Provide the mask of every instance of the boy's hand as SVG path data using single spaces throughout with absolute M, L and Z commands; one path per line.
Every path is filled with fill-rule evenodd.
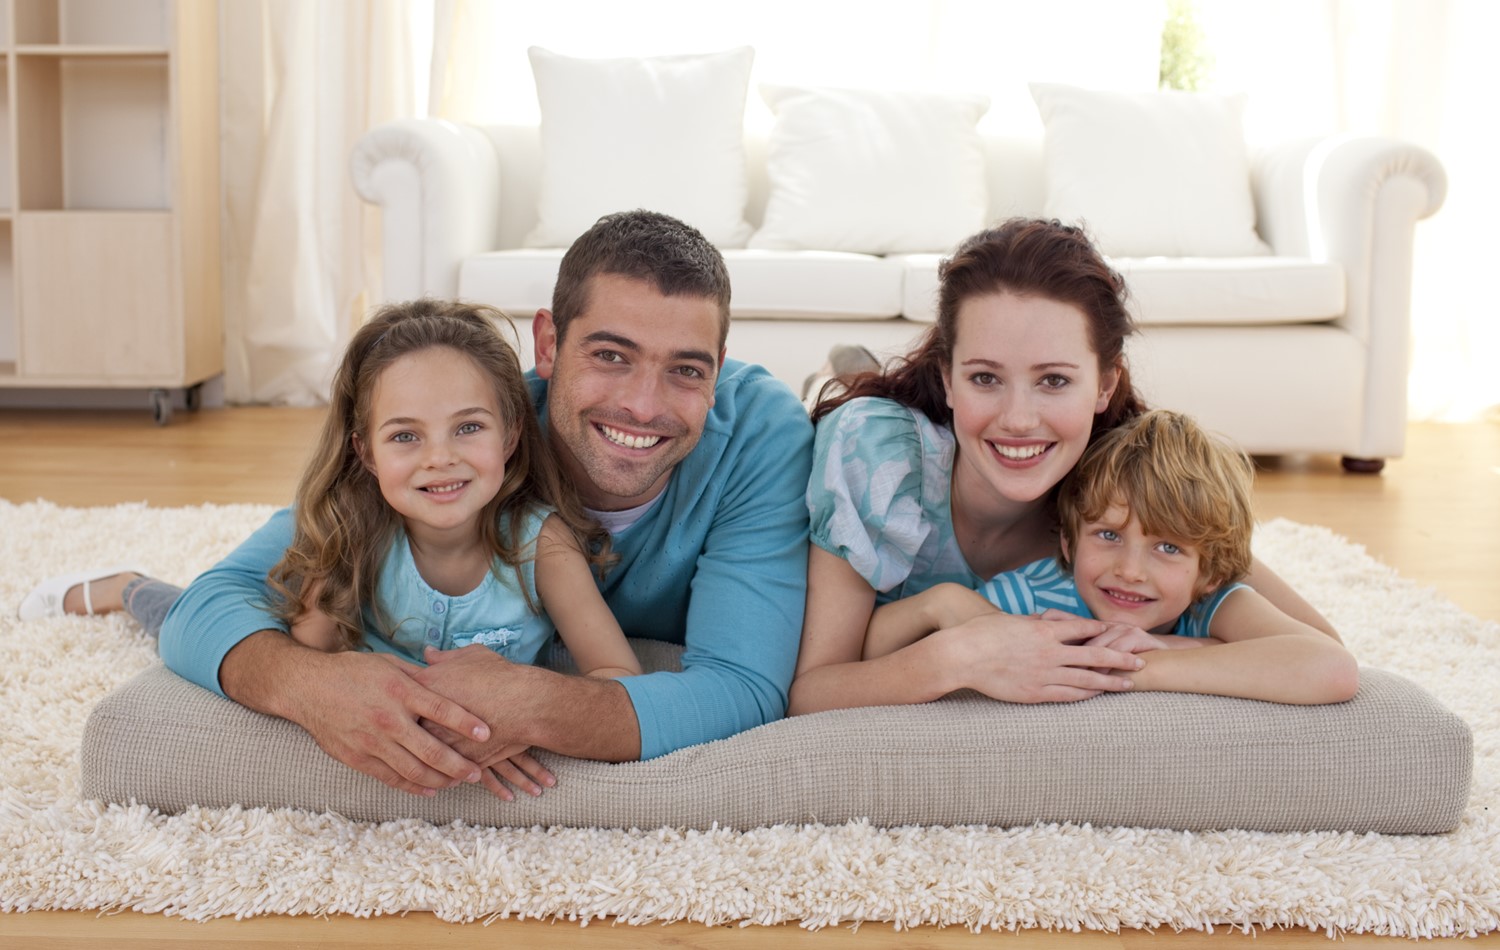
M 1086 641 L 1085 646 L 1103 646 L 1133 654 L 1137 654 L 1166 648 L 1166 644 L 1159 638 L 1137 627 L 1122 623 L 1112 623 L 1105 632 Z M 1057 619 L 1048 618 L 1044 615 L 1044 619 Z

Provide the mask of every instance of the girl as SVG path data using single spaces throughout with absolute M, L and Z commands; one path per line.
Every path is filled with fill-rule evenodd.
M 608 538 L 566 490 L 539 430 L 515 352 L 494 328 L 497 312 L 466 304 L 423 300 L 386 307 L 357 332 L 334 379 L 330 413 L 297 494 L 295 539 L 269 577 L 276 609 L 298 641 L 325 651 L 369 647 L 419 662 L 425 647 L 452 649 L 478 643 L 521 663 L 532 663 L 556 627 L 584 675 L 638 675 L 641 668 L 598 591 L 590 565 L 603 565 Z
M 422 664 L 424 648 L 489 648 L 518 663 L 533 663 L 556 629 L 585 676 L 640 675 L 640 665 L 599 592 L 592 572 L 608 560 L 608 533 L 587 517 L 542 436 L 515 353 L 496 329 L 497 310 L 455 302 L 420 300 L 386 306 L 353 335 L 333 382 L 328 416 L 296 496 L 294 540 L 269 576 L 273 610 L 299 642 L 324 651 L 367 649 Z M 128 569 L 111 569 L 45 580 L 21 605 L 22 617 L 126 610 L 153 634 L 182 590 Z M 482 768 L 478 779 L 503 800 L 514 798 L 501 779 L 535 794 L 555 780 L 534 758 L 521 751 Z
M 813 472 L 808 491 L 811 526 L 807 611 L 789 712 L 795 714 L 833 708 L 929 701 L 963 687 L 1014 702 L 1069 701 L 1133 687 L 1129 675 L 1145 665 L 1134 653 L 1092 640 L 1108 631 L 1104 622 L 1084 619 L 1046 620 L 991 612 L 947 628 L 880 657 L 863 659 L 865 635 L 875 608 L 949 580 L 974 590 L 987 578 L 1051 555 L 1057 549 L 1055 490 L 1093 439 L 1142 411 L 1124 358 L 1124 342 L 1134 328 L 1124 300 L 1125 286 L 1081 230 L 1053 221 L 1014 219 L 965 240 L 940 270 L 939 319 L 912 355 L 883 371 L 856 376 L 847 391 L 819 404 Z M 1287 615 L 1337 638 L 1325 620 L 1273 574 L 1254 564 L 1245 581 Z

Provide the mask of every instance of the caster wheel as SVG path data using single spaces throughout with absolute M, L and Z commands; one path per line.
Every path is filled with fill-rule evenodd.
M 171 420 L 173 409 L 170 393 L 164 389 L 153 389 L 150 394 L 150 403 L 154 421 L 159 426 L 166 426 Z

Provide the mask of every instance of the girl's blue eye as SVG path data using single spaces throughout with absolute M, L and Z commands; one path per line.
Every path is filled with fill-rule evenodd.
M 479 423 L 469 422 L 461 425 L 457 431 L 461 434 L 468 434 L 480 431 L 481 427 Z
M 415 435 L 410 432 L 402 431 L 394 434 L 391 438 L 392 442 L 403 443 L 407 443 L 415 440 Z

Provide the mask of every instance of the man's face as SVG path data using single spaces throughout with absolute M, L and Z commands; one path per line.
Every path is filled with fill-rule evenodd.
M 550 311 L 540 310 L 533 326 L 536 342 L 536 370 L 549 384 L 547 423 L 563 462 L 585 505 L 596 510 L 623 510 L 646 503 L 663 490 L 674 466 L 695 447 L 714 401 L 714 387 L 724 353 L 719 345 L 720 319 L 717 303 L 707 296 L 663 296 L 650 282 L 613 274 L 598 274 L 590 279 L 586 308 L 567 325 L 565 339 L 558 340 Z

